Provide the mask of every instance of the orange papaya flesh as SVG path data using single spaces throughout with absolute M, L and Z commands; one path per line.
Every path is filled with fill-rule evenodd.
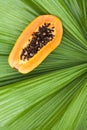
M 19 72 L 23 73 L 27 73 L 31 71 L 35 68 L 51 53 L 60 43 L 62 38 L 63 32 L 62 22 L 56 17 L 52 15 L 41 15 L 31 22 L 24 30 L 17 40 L 16 43 L 13 48 L 9 56 L 8 60 L 9 64 L 12 68 L 16 68 Z

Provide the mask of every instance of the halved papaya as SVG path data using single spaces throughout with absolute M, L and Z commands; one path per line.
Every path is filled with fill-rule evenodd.
M 9 64 L 12 68 L 16 68 L 19 72 L 23 73 L 27 73 L 31 71 L 35 68 L 51 53 L 59 44 L 61 40 L 63 32 L 62 22 L 56 17 L 52 15 L 42 15 L 38 17 L 28 25 L 19 37 L 16 42 L 16 43 L 13 48 L 8 59 Z

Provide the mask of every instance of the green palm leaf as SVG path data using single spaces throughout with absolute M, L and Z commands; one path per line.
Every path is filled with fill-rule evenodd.
M 87 1 L 85 0 L 28 0 L 8 0 L 6 1 L 0 0 L 0 130 L 60 130 L 87 130 Z M 16 40 L 25 27 L 36 17 L 43 14 L 51 14 L 55 15 L 61 19 L 63 23 L 64 30 L 64 34 L 60 46 L 56 49 L 49 55 L 45 61 L 29 74 L 23 75 L 10 68 L 8 64 L 8 56 Z

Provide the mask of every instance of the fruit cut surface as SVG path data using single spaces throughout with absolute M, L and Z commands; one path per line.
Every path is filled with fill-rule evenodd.
M 63 31 L 62 22 L 56 17 L 52 15 L 41 15 L 34 20 L 26 27 L 17 40 L 9 56 L 8 60 L 9 64 L 12 68 L 16 68 L 19 72 L 23 73 L 27 73 L 31 71 L 39 65 L 54 49 L 60 44 L 63 33 Z

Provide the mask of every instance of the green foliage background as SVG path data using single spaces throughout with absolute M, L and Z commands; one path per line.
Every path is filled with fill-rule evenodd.
M 87 130 L 87 0 L 0 0 L 0 130 L 59 130 Z M 8 64 L 8 56 L 12 48 L 18 37 L 23 30 L 33 19 L 42 14 L 52 14 L 58 17 L 62 20 L 64 30 L 64 34 L 60 46 L 56 49 L 47 57 L 45 61 L 34 70 L 30 73 L 26 75 L 23 75 L 10 68 Z

